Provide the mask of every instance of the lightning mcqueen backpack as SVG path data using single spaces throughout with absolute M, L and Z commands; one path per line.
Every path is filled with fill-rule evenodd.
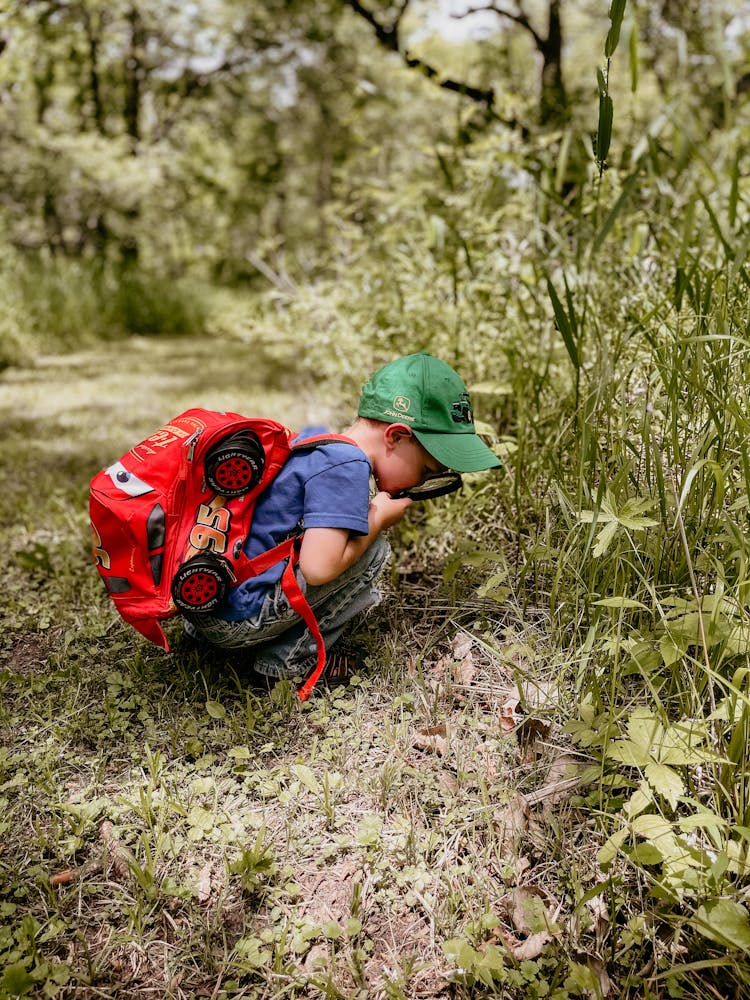
M 292 452 L 335 441 L 353 442 L 338 435 L 313 437 L 292 443 L 294 433 L 274 420 L 247 418 L 235 413 L 194 408 L 177 416 L 91 480 L 90 499 L 93 559 L 120 616 L 147 638 L 168 651 L 169 645 L 161 623 L 180 613 L 207 613 L 216 608 L 231 588 L 283 560 L 288 560 L 281 579 L 283 591 L 316 640 L 318 654 L 316 667 L 297 693 L 305 701 L 325 667 L 325 645 L 314 614 L 297 582 L 295 571 L 299 556 L 300 536 L 296 536 L 251 559 L 243 553 L 257 499 L 275 477 Z

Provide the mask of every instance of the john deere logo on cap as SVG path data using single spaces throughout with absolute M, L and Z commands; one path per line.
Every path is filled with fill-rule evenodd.
M 394 398 L 393 403 L 394 409 L 404 413 L 409 411 L 411 404 L 411 400 L 407 397 L 401 395 Z
M 459 399 L 451 404 L 451 419 L 456 423 L 472 424 L 473 420 L 473 413 L 468 393 L 462 393 Z

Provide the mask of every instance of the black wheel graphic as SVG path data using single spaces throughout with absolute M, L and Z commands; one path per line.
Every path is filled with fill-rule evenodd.
M 231 571 L 224 560 L 207 555 L 197 555 L 185 562 L 178 570 L 172 582 L 172 597 L 177 608 L 184 612 L 207 612 L 216 607 L 224 597 L 232 581 Z
M 265 455 L 259 441 L 255 435 L 248 431 L 243 431 L 227 438 L 212 447 L 207 454 L 204 465 L 204 474 L 207 485 L 218 494 L 228 497 L 240 496 L 250 491 L 259 482 L 263 472 Z

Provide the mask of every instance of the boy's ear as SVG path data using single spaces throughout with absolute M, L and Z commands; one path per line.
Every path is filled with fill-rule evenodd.
M 392 446 L 398 441 L 405 438 L 409 438 L 413 437 L 413 433 L 410 427 L 403 423 L 394 423 L 388 425 L 384 433 L 384 438 L 387 444 Z

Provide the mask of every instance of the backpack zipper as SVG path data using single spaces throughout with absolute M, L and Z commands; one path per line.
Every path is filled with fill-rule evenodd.
M 185 443 L 188 449 L 187 456 L 187 461 L 192 462 L 197 444 L 199 438 L 202 432 L 201 430 L 197 430 Z

